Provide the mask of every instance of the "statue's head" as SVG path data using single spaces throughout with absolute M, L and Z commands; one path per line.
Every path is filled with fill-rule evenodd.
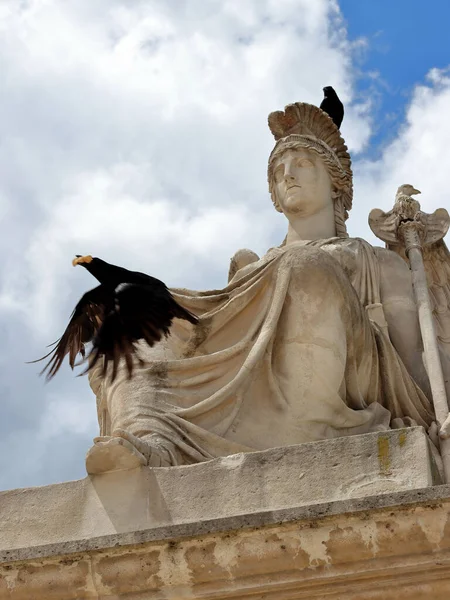
M 275 207 L 289 218 L 290 215 L 298 215 L 309 216 L 319 211 L 325 207 L 333 203 L 333 194 L 331 178 L 321 157 L 307 148 L 287 148 L 275 158 L 272 164 L 272 182 L 271 187 L 272 197 L 276 199 Z
M 339 131 L 329 116 L 318 107 L 303 102 L 286 106 L 285 112 L 279 111 L 269 114 L 269 126 L 277 142 L 269 158 L 268 173 L 269 188 L 275 209 L 288 215 L 294 212 L 307 215 L 319 210 L 330 201 L 334 202 L 336 230 L 338 236 L 347 237 L 345 222 L 352 203 L 352 174 L 350 157 L 343 139 Z

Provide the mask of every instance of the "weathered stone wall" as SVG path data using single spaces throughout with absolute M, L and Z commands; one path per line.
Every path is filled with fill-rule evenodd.
M 12 562 L 4 563 L 0 571 L 0 598 L 13 600 L 150 599 L 244 599 L 285 600 L 323 598 L 350 600 L 372 599 L 383 600 L 421 599 L 448 600 L 450 593 L 450 486 L 439 486 L 420 491 L 396 493 L 350 501 L 344 501 L 269 513 L 257 513 L 215 521 L 174 526 L 152 530 L 34 549 L 34 557 L 26 559 L 26 551 L 11 552 Z
M 0 555 L 6 550 L 87 539 L 106 535 L 136 531 L 178 523 L 197 522 L 257 512 L 295 507 L 391 492 L 424 488 L 440 481 L 429 453 L 428 439 L 421 427 L 335 439 L 246 454 L 239 454 L 195 465 L 156 469 L 142 468 L 88 477 L 82 480 L 42 487 L 0 493 Z
M 77 600 L 97 598 L 102 600 L 193 599 L 252 599 L 340 598 L 345 599 L 450 598 L 450 486 L 434 485 L 439 481 L 423 429 L 415 428 L 342 438 L 255 453 L 236 455 L 202 464 L 181 467 L 122 471 L 52 486 L 5 492 L 0 495 L 0 600 Z

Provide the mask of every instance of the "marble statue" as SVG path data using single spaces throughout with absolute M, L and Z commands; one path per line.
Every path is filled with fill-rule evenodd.
M 166 466 L 189 464 L 227 455 L 419 424 L 431 433 L 436 428 L 410 271 L 404 259 L 391 249 L 374 247 L 362 239 L 348 237 L 345 223 L 352 205 L 352 174 L 350 157 L 341 134 L 327 114 L 317 107 L 298 102 L 270 115 L 268 123 L 276 141 L 268 163 L 269 189 L 275 209 L 285 215 L 289 227 L 282 245 L 271 249 L 260 259 L 252 250 L 239 250 L 231 261 L 228 285 L 222 289 L 197 292 L 183 289 L 172 290 L 177 301 L 200 317 L 198 326 L 177 320 L 168 339 L 151 348 L 141 346 L 143 362 L 129 381 L 123 368 L 113 384 L 100 376 L 101 366 L 90 373 L 90 384 L 96 395 L 101 433 L 86 456 L 89 474 L 141 465 Z

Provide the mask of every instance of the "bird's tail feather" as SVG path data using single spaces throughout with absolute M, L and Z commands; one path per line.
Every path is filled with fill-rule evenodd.
M 172 307 L 173 316 L 180 319 L 186 320 L 195 326 L 199 321 L 198 317 L 183 307 L 179 304 L 173 298 L 173 309 Z

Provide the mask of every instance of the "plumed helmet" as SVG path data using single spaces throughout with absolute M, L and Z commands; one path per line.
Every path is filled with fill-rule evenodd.
M 346 215 L 352 206 L 353 188 L 353 179 L 350 156 L 346 145 L 338 129 L 328 114 L 318 107 L 307 103 L 298 102 L 286 106 L 284 111 L 271 112 L 268 118 L 269 127 L 276 141 L 275 145 L 269 158 L 268 173 L 269 189 L 276 209 L 280 210 L 272 188 L 273 176 L 273 166 L 275 159 L 288 149 L 293 148 L 306 148 L 320 155 L 330 175 L 334 187 L 337 191 Z

